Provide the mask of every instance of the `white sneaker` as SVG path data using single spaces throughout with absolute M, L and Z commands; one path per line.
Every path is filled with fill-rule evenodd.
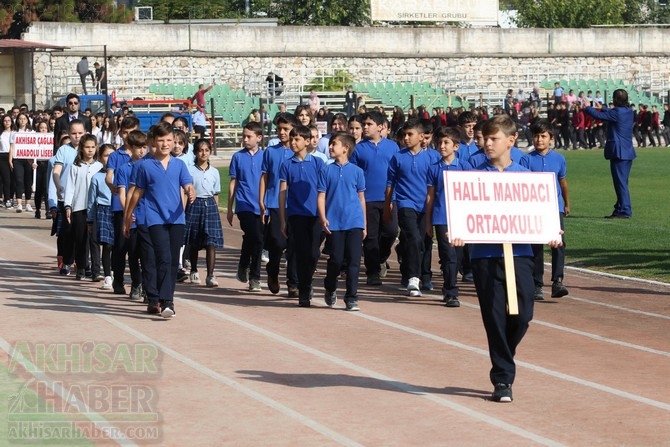
M 102 289 L 109 290 L 113 288 L 113 278 L 110 276 L 108 276 L 104 278 L 104 281 L 100 288 Z
M 269 254 L 267 250 L 262 250 L 261 259 L 261 261 L 264 265 L 268 263 L 269 261 Z
M 33 212 L 33 208 L 32 207 L 30 204 L 26 204 L 25 209 L 26 212 Z
M 200 284 L 200 280 L 198 272 L 191 272 L 189 277 L 191 284 Z
M 16 208 L 16 213 L 22 213 L 23 209 L 21 205 L 18 205 Z
M 213 276 L 207 276 L 206 279 L 206 286 L 209 287 L 218 287 L 219 284 L 218 283 L 215 276 L 211 275 Z
M 409 279 L 407 288 L 410 297 L 418 297 L 422 296 L 422 294 L 420 290 L 420 282 L 419 278 L 415 277 L 413 277 Z

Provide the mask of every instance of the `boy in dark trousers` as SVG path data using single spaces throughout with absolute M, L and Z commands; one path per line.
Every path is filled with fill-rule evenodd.
M 330 307 L 334 306 L 337 300 L 336 292 L 339 273 L 343 265 L 347 266 L 345 301 L 347 311 L 359 311 L 357 288 L 359 276 L 362 241 L 366 235 L 365 177 L 363 171 L 357 166 L 347 161 L 355 145 L 354 137 L 340 131 L 333 134 L 329 143 L 329 155 L 335 162 L 324 166 L 319 175 L 317 204 L 320 221 L 328 239 L 327 244 L 331 247 L 324 284 L 326 304 Z
M 502 244 L 470 244 L 470 252 L 475 286 L 488 342 L 491 362 L 490 379 L 494 387 L 491 399 L 498 402 L 512 402 L 512 391 L 516 370 L 514 359 L 517 347 L 525 334 L 532 319 L 534 302 L 533 297 L 534 288 L 533 277 L 533 252 L 530 244 L 513 244 L 513 251 L 515 276 L 517 289 L 518 315 L 508 315 L 506 308 L 507 302 L 506 279 Z M 523 172 L 528 170 L 511 159 L 510 152 L 517 139 L 516 124 L 508 115 L 499 115 L 486 122 L 482 129 L 485 140 L 485 149 L 488 160 L 477 166 L 475 170 L 503 172 Z M 451 243 L 456 246 L 463 246 L 463 240 L 455 239 Z M 560 240 L 550 242 L 551 248 L 561 246 Z
M 533 140 L 534 149 L 521 161 L 521 165 L 533 172 L 554 172 L 556 176 L 560 224 L 562 230 L 564 217 L 569 215 L 570 209 L 568 187 L 566 176 L 567 168 L 565 158 L 560 154 L 551 149 L 551 144 L 554 139 L 554 131 L 551 123 L 543 119 L 534 124 L 531 129 Z M 552 249 L 552 271 L 551 275 L 552 285 L 551 296 L 556 298 L 568 295 L 568 290 L 562 282 L 564 276 L 565 244 L 564 239 L 561 246 Z M 534 300 L 543 300 L 543 279 L 544 265 L 543 246 L 539 244 L 534 244 L 533 249 L 535 264 L 534 274 L 535 286 Z
M 294 155 L 283 163 L 279 172 L 280 185 L 279 196 L 279 213 L 282 234 L 287 238 L 288 244 L 294 255 L 297 268 L 299 307 L 309 307 L 312 296 L 312 279 L 319 256 L 320 237 L 321 231 L 317 211 L 317 184 L 320 171 L 324 163 L 321 159 L 307 153 L 307 146 L 311 138 L 311 132 L 309 128 L 300 124 L 290 131 L 290 147 Z

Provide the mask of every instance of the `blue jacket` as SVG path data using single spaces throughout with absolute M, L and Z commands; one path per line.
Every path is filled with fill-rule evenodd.
M 632 160 L 636 158 L 636 153 L 632 142 L 633 136 L 634 114 L 633 109 L 626 107 L 604 108 L 600 110 L 590 107 L 586 107 L 584 111 L 589 115 L 597 119 L 608 122 L 605 148 L 604 153 L 605 159 L 612 160 Z

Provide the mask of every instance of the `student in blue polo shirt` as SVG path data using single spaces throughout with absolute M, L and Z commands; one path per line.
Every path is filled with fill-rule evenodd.
M 469 111 L 465 111 L 458 115 L 458 127 L 461 131 L 461 138 L 457 155 L 461 161 L 468 161 L 471 155 L 478 151 L 479 149 L 474 140 L 474 129 L 478 122 L 478 118 L 477 115 Z
M 443 280 L 442 294 L 446 307 L 460 307 L 459 290 L 457 284 L 457 273 L 463 251 L 462 247 L 455 247 L 450 244 L 447 235 L 447 213 L 445 201 L 445 189 L 443 171 L 457 171 L 466 170 L 470 165 L 458 158 L 457 153 L 460 149 L 460 131 L 455 128 L 441 127 L 434 133 L 434 143 L 442 158 L 439 162 L 433 165 L 427 176 L 427 183 L 428 189 L 426 203 L 426 234 L 432 237 L 434 225 Z
M 161 309 L 157 279 L 156 260 L 152 241 L 148 230 L 144 203 L 145 199 L 143 195 L 139 200 L 130 217 L 134 223 L 140 252 L 142 281 L 142 286 L 147 306 L 147 313 L 152 314 L 161 314 Z M 124 222 L 127 222 L 127 212 L 130 198 L 133 195 L 140 166 L 149 159 L 153 159 L 156 152 L 154 133 L 155 126 L 151 126 L 147 133 L 147 152 L 145 156 L 133 164 L 129 180 L 129 186 L 126 196 L 124 211 Z
M 323 167 L 319 175 L 317 199 L 319 218 L 326 235 L 330 249 L 326 276 L 324 280 L 325 302 L 329 307 L 333 307 L 338 299 L 336 293 L 340 271 L 343 265 L 347 266 L 345 301 L 346 311 L 359 311 L 357 287 L 359 277 L 361 250 L 361 244 L 366 235 L 365 175 L 362 169 L 348 161 L 349 154 L 355 149 L 355 139 L 342 131 L 331 135 L 329 143 L 329 155 L 335 161 Z
M 470 244 L 470 251 L 475 287 L 478 298 L 484 326 L 486 331 L 491 362 L 490 379 L 494 387 L 491 399 L 498 402 L 512 402 L 512 389 L 516 370 L 514 358 L 517 348 L 527 330 L 533 315 L 533 294 L 534 290 L 533 275 L 533 252 L 530 244 L 513 244 L 514 264 L 519 315 L 507 315 L 507 297 L 503 251 L 502 244 Z M 510 152 L 517 139 L 516 123 L 507 115 L 499 115 L 485 122 L 482 129 L 485 140 L 485 150 L 488 160 L 476 167 L 477 170 L 502 172 L 528 172 L 526 168 L 513 161 Z M 463 240 L 455 239 L 451 241 L 454 246 L 463 246 Z M 549 243 L 551 247 L 560 246 L 561 240 L 556 240 Z
M 289 249 L 293 254 L 297 268 L 298 282 L 298 298 L 300 307 L 309 307 L 312 295 L 312 282 L 313 276 L 319 256 L 320 239 L 321 231 L 317 211 L 317 184 L 319 172 L 325 164 L 321 159 L 307 153 L 307 148 L 312 135 L 310 129 L 303 125 L 298 125 L 290 131 L 290 146 L 294 155 L 283 163 L 280 169 L 279 214 L 283 236 L 287 237 Z
M 157 279 L 161 309 L 161 314 L 165 319 L 175 315 L 173 300 L 179 261 L 179 252 L 184 239 L 185 216 L 182 199 L 182 187 L 188 196 L 188 201 L 192 203 L 195 198 L 195 191 L 192 184 L 193 180 L 185 164 L 170 155 L 174 145 L 174 136 L 171 124 L 160 122 L 154 128 L 154 136 L 157 149 L 154 158 L 146 159 L 139 167 L 136 180 L 136 186 L 127 208 L 125 219 L 125 231 L 128 238 L 133 212 L 140 198 L 144 197 L 146 223 L 152 242 L 156 259 Z
M 123 118 L 119 131 L 119 135 L 125 144 L 111 154 L 108 160 L 106 182 L 112 192 L 112 212 L 115 232 L 114 237 L 114 246 L 112 252 L 112 270 L 114 274 L 113 288 L 114 294 L 125 294 L 124 279 L 126 264 L 126 257 L 128 249 L 127 244 L 127 240 L 122 236 L 123 216 L 123 208 L 120 203 L 118 193 L 118 188 L 114 184 L 114 172 L 121 167 L 128 164 L 131 159 L 131 151 L 126 145 L 126 139 L 129 133 L 139 129 L 139 119 L 133 116 L 127 116 Z
M 241 282 L 249 284 L 249 292 L 260 292 L 261 258 L 263 246 L 263 226 L 259 204 L 259 186 L 261 175 L 261 167 L 264 153 L 259 148 L 263 135 L 261 124 L 256 122 L 249 122 L 244 126 L 242 137 L 244 149 L 233 154 L 229 169 L 230 181 L 228 195 L 228 202 L 227 221 L 232 227 L 234 214 L 238 217 L 243 234 L 241 250 L 237 268 L 236 278 Z
M 133 166 L 136 163 L 144 157 L 146 153 L 146 145 L 147 141 L 146 134 L 139 130 L 130 131 L 125 139 L 125 147 L 129 150 L 131 157 L 127 163 L 121 166 L 117 166 L 114 176 L 114 185 L 117 190 L 119 203 L 122 209 L 125 209 L 127 201 L 126 199 L 130 184 L 130 178 Z M 130 231 L 130 236 L 126 243 L 126 247 L 131 280 L 131 290 L 129 296 L 130 299 L 137 300 L 143 297 L 145 293 L 142 284 L 142 275 L 140 267 L 140 251 L 135 223 L 133 224 Z M 121 211 L 121 217 L 123 217 L 123 211 Z
M 410 119 L 403 126 L 405 148 L 401 150 L 393 156 L 389 163 L 384 209 L 384 221 L 391 221 L 393 204 L 392 199 L 395 193 L 398 212 L 398 221 L 403 241 L 401 253 L 403 279 L 407 279 L 407 289 L 410 296 L 415 297 L 421 296 L 421 285 L 422 263 L 425 245 L 425 205 L 427 190 L 426 177 L 432 163 L 432 158 L 429 152 L 421 149 L 421 143 L 423 139 L 423 127 L 419 119 Z
M 279 189 L 280 185 L 279 170 L 284 161 L 292 157 L 293 153 L 289 147 L 289 136 L 291 129 L 298 123 L 292 114 L 284 113 L 277 118 L 277 132 L 280 143 L 269 147 L 264 151 L 261 170 L 262 174 L 259 183 L 259 203 L 261 216 L 265 219 L 265 244 L 268 251 L 269 261 L 266 266 L 268 281 L 268 287 L 271 293 L 275 294 L 279 293 L 279 271 L 281 258 L 287 246 L 285 237 L 281 231 L 281 224 L 279 214 Z M 288 296 L 292 298 L 298 297 L 297 280 L 292 254 L 289 249 L 287 253 L 287 278 Z
M 361 116 L 363 132 L 363 140 L 357 144 L 350 158 L 349 162 L 361 168 L 364 172 L 366 185 L 365 194 L 366 205 L 367 235 L 363 242 L 363 251 L 368 285 L 381 285 L 387 269 L 386 264 L 396 239 L 398 231 L 397 210 L 393 206 L 390 221 L 386 222 L 382 219 L 383 213 L 389 160 L 399 151 L 398 145 L 393 141 L 382 137 L 381 133 L 385 118 L 379 111 L 371 111 Z
M 521 163 L 525 167 L 534 172 L 554 172 L 556 176 L 560 224 L 562 231 L 564 218 L 570 213 L 569 195 L 566 174 L 567 170 L 566 161 L 563 155 L 552 150 L 551 146 L 554 138 L 554 128 L 548 120 L 544 119 L 537 121 L 531 128 L 534 148 Z M 551 275 L 552 285 L 551 296 L 556 298 L 565 296 L 569 293 L 567 288 L 563 285 L 565 254 L 565 242 L 562 236 L 562 245 L 552 249 L 552 271 Z M 534 274 L 535 286 L 534 300 L 543 300 L 544 251 L 542 244 L 534 244 L 533 248 L 535 264 Z

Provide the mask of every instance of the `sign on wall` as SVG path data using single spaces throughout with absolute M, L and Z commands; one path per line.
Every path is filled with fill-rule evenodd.
M 401 0 L 371 0 L 371 20 L 376 21 L 400 21 L 467 22 L 472 23 L 491 22 L 498 23 L 499 0 L 417 0 L 413 1 Z

